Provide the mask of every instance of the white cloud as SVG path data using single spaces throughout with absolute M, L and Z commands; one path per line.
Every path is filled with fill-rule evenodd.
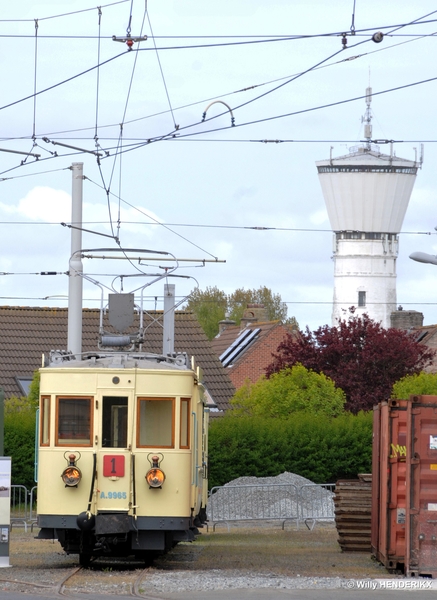
M 32 220 L 43 221 L 53 223 L 68 221 L 71 219 L 71 196 L 63 190 L 57 190 L 50 187 L 42 186 L 37 186 L 30 190 L 26 196 L 18 202 L 18 207 L 10 212 L 16 212 Z

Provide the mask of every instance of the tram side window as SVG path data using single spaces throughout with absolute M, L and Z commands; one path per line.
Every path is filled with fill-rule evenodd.
M 50 441 L 50 396 L 43 396 L 41 399 L 41 405 L 40 428 L 40 445 L 45 446 L 49 445 Z
M 91 416 L 92 398 L 73 398 L 57 397 L 57 422 L 56 441 L 57 445 L 91 445 L 91 427 L 92 421 Z
M 182 398 L 181 401 L 180 431 L 180 448 L 185 449 L 189 448 L 190 432 L 190 399 L 186 398 Z
M 174 398 L 161 398 L 157 399 L 145 398 L 138 398 L 138 433 L 137 446 L 142 447 L 174 448 Z

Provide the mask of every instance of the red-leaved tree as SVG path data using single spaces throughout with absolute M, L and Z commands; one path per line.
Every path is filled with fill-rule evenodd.
M 359 410 L 370 410 L 376 403 L 389 399 L 393 384 L 406 375 L 418 373 L 431 363 L 436 352 L 416 342 L 412 335 L 407 332 L 396 329 L 386 329 L 366 315 L 354 316 L 352 311 L 352 316 L 347 320 L 343 320 L 336 326 L 325 325 L 312 332 L 308 328 L 298 336 L 289 336 L 280 344 L 272 362 L 266 370 L 267 377 L 276 372 L 299 363 L 318 373 L 323 373 L 330 378 L 345 392 L 347 400 L 345 408 L 356 414 Z

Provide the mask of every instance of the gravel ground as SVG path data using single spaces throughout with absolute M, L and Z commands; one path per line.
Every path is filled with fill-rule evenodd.
M 9 590 L 38 593 L 75 593 L 132 595 L 162 598 L 167 594 L 179 592 L 258 588 L 293 589 L 318 588 L 332 589 L 345 587 L 352 590 L 354 580 L 374 582 L 378 579 L 392 578 L 384 568 L 372 559 L 370 553 L 342 553 L 337 542 L 337 532 L 332 521 L 319 521 L 311 532 L 302 524 L 298 530 L 293 522 L 288 522 L 282 530 L 280 514 L 289 514 L 287 501 L 297 499 L 296 488 L 312 482 L 291 473 L 285 473 L 274 478 L 240 478 L 228 484 L 214 498 L 217 515 L 223 510 L 231 525 L 216 523 L 216 530 L 204 528 L 196 542 L 179 544 L 168 554 L 156 560 L 152 567 L 146 568 L 143 563 L 121 560 L 100 559 L 92 563 L 89 569 L 79 569 L 78 556 L 65 554 L 57 542 L 33 539 L 37 532 L 25 531 L 15 527 L 11 533 L 10 554 L 11 568 L 0 569 L 0 591 Z M 332 494 L 326 490 L 317 491 L 317 487 L 298 499 L 300 507 L 305 499 L 312 511 L 317 500 L 326 515 L 332 503 Z M 246 521 L 231 522 L 243 508 Z M 265 487 L 279 485 L 285 488 L 276 487 L 273 495 L 265 494 Z M 275 515 L 273 520 L 249 521 L 267 515 Z M 262 491 L 252 486 L 263 485 Z M 241 485 L 240 492 L 234 489 Z
M 140 563 L 121 561 L 96 561 L 90 569 L 76 571 L 78 565 L 77 556 L 65 554 L 57 542 L 34 539 L 35 532 L 13 529 L 10 547 L 10 568 L 0 570 L 0 590 L 58 592 L 64 587 L 71 592 L 129 595 L 135 593 L 159 596 L 180 591 L 203 591 L 223 589 L 254 588 L 300 589 L 307 588 L 334 588 L 347 587 L 350 579 L 367 580 L 391 577 L 383 567 L 372 560 L 369 553 L 342 553 L 336 540 L 337 534 L 333 524 L 316 525 L 313 531 L 288 527 L 283 531 L 278 523 L 267 523 L 260 527 L 234 526 L 213 532 L 205 532 L 192 544 L 179 544 L 169 554 L 158 559 L 148 570 Z

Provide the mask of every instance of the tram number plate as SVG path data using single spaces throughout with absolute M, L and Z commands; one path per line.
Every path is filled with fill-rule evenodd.
M 106 477 L 123 477 L 125 472 L 125 457 L 122 455 L 105 455 L 103 458 L 103 475 Z

